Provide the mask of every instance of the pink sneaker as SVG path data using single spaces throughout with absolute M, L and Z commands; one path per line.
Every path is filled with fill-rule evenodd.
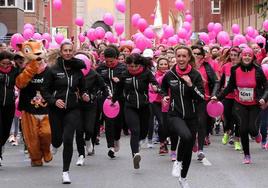
M 250 155 L 245 155 L 243 162 L 243 164 L 251 164 L 251 159 Z
M 199 148 L 198 149 L 198 145 L 197 141 L 196 141 L 192 149 L 192 150 L 195 154 L 197 152 Z
M 255 138 L 256 143 L 260 143 L 262 140 L 262 135 L 259 133 Z
M 171 151 L 170 153 L 170 157 L 172 162 L 176 161 L 177 157 L 176 156 L 176 151 Z
M 265 145 L 265 150 L 268 150 L 268 140 Z

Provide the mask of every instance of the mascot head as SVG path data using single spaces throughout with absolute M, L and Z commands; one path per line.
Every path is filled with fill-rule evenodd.
M 33 61 L 40 61 L 45 58 L 46 52 L 44 45 L 45 44 L 45 40 L 41 41 L 33 40 L 28 40 L 21 44 L 17 44 L 17 45 L 20 50 L 20 55 L 24 58 L 26 62 Z

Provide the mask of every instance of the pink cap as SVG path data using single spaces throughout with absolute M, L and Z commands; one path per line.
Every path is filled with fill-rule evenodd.
M 254 53 L 252 49 L 248 47 L 247 46 L 244 50 L 243 48 L 242 55 L 242 56 L 249 55 L 253 57 L 254 55 Z

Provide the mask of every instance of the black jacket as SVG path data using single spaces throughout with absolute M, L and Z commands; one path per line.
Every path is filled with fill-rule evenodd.
M 89 73 L 85 76 L 85 89 L 88 94 L 90 98 L 90 101 L 88 102 L 80 101 L 81 107 L 83 109 L 91 108 L 93 106 L 91 105 L 96 105 L 97 96 L 101 93 L 106 96 L 108 95 L 108 89 L 103 79 L 96 71 L 91 69 Z
M 0 72 L 0 106 L 13 105 L 14 105 L 15 101 L 15 95 L 14 90 L 15 82 L 16 78 L 19 73 L 19 69 L 14 67 L 12 67 L 11 71 L 8 73 L 4 73 Z
M 215 72 L 211 66 L 208 62 L 204 62 L 203 64 L 205 68 L 206 74 L 207 72 L 208 82 L 209 92 L 211 96 L 214 96 L 216 92 L 219 87 L 220 82 L 219 81 L 217 77 Z
M 30 113 L 35 114 L 39 114 L 39 115 L 48 113 L 48 105 L 46 101 L 43 98 L 40 92 L 42 87 L 44 83 L 44 76 L 46 71 L 43 72 L 35 75 L 32 79 L 27 85 L 27 86 L 21 89 L 20 88 L 19 103 L 19 108 L 21 111 L 23 110 Z
M 240 67 L 242 71 L 247 71 L 253 69 L 253 68 L 256 69 L 256 85 L 257 83 L 256 90 L 256 97 L 257 101 L 261 99 L 264 99 L 267 103 L 268 97 L 268 84 L 265 76 L 261 67 L 258 65 L 254 63 L 253 63 L 248 67 L 243 66 L 241 63 L 237 65 L 236 65 L 231 68 L 231 74 L 227 87 L 221 92 L 217 95 L 217 99 L 222 100 L 226 97 L 225 96 L 234 91 L 234 89 L 237 89 L 236 82 L 236 69 Z
M 47 69 L 45 76 L 45 81 L 42 90 L 42 95 L 49 105 L 54 106 L 57 99 L 62 99 L 65 103 L 65 109 L 71 108 L 75 108 L 79 106 L 79 95 L 85 93 L 85 80 L 81 69 L 86 68 L 84 62 L 78 59 L 74 58 L 68 61 L 63 60 L 60 56 L 54 65 Z
M 126 65 L 121 63 L 118 63 L 118 65 L 116 67 L 112 68 L 107 67 L 105 64 L 101 64 L 96 70 L 101 76 L 104 80 L 104 81 L 110 90 L 111 92 L 112 95 L 116 89 L 118 84 L 113 81 L 112 79 L 113 77 L 117 77 L 117 78 L 121 79 L 122 72 L 123 73 L 126 69 Z M 103 96 L 106 97 L 108 96 Z
M 151 71 L 147 69 L 144 69 L 144 70 L 140 75 L 136 76 L 131 75 L 128 71 L 123 72 L 119 84 L 118 82 L 118 87 L 113 96 L 113 101 L 116 101 L 121 94 L 123 93 L 123 94 L 126 106 L 127 105 L 138 109 L 143 106 L 149 104 L 148 92 L 149 84 L 155 85 L 158 86 L 158 83 L 155 78 Z
M 200 101 L 204 101 L 204 91 L 202 78 L 200 74 L 197 70 L 193 69 L 190 71 L 188 75 L 191 79 L 193 86 L 189 87 L 182 78 L 180 78 L 176 72 L 176 66 L 174 66 L 171 71 L 168 72 L 164 77 L 162 83 L 162 91 L 166 97 L 167 96 L 168 96 L 170 91 L 170 102 L 169 115 L 176 116 L 178 116 L 184 119 L 189 119 L 198 117 L 197 116 L 196 109 L 195 110 L 196 103 L 199 103 Z

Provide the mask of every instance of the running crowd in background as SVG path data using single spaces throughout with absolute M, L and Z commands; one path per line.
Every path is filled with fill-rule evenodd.
M 230 47 L 221 47 L 215 44 L 209 46 L 198 40 L 192 45 L 177 44 L 174 48 L 161 44 L 141 52 L 135 51 L 133 46 L 129 45 L 116 46 L 102 42 L 96 45 L 82 44 L 80 49 L 75 49 L 74 44 L 68 40 L 64 40 L 59 48 L 44 50 L 42 42 L 30 40 L 17 47 L 21 50 L 15 52 L 4 43 L 0 44 L 0 166 L 6 160 L 4 156 L 4 147 L 7 141 L 14 146 L 19 145 L 19 140 L 23 140 L 25 147 L 25 153 L 29 153 L 32 166 L 42 166 L 44 162 L 50 162 L 63 142 L 63 166 L 62 183 L 67 184 L 71 183 L 69 169 L 73 153 L 73 140 L 75 135 L 78 156 L 76 165 L 83 166 L 86 155 L 95 155 L 95 145 L 99 145 L 100 133 L 105 132 L 107 144 L 107 155 L 113 159 L 120 150 L 120 142 L 121 132 L 126 135 L 130 135 L 130 143 L 134 168 L 139 170 L 142 157 L 140 153 L 141 144 L 145 143 L 146 139 L 148 148 L 154 148 L 156 143 L 160 143 L 159 150 L 159 155 L 169 155 L 173 164 L 172 175 L 178 177 L 180 186 L 185 188 L 190 187 L 186 179 L 193 152 L 197 153 L 197 159 L 201 162 L 206 159 L 204 147 L 211 144 L 210 135 L 219 133 L 223 130 L 222 144 L 234 144 L 234 150 L 244 152 L 243 164 L 251 164 L 251 158 L 249 144 L 251 139 L 255 140 L 263 150 L 268 150 L 267 132 L 268 116 L 268 107 L 267 68 L 266 45 L 262 43 L 253 43 Z M 224 106 L 224 113 L 218 117 L 210 117 L 207 112 L 206 107 L 211 100 L 213 104 L 220 100 Z M 110 116 L 103 113 L 104 103 L 108 100 L 112 109 L 117 105 L 121 108 L 116 116 Z

